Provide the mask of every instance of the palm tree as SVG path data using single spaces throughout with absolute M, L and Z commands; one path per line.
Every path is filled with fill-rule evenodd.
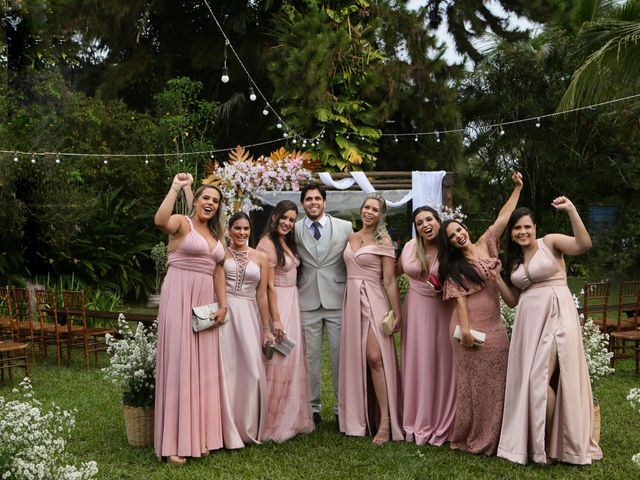
M 585 20 L 580 29 L 577 38 L 577 53 L 585 60 L 574 73 L 571 81 L 558 107 L 558 111 L 591 104 L 638 93 L 640 73 L 640 0 L 629 0 L 623 3 L 615 0 L 584 0 L 575 10 L 580 14 L 575 18 Z

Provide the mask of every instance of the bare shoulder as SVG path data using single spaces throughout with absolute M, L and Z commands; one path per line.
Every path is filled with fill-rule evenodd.
M 250 253 L 253 257 L 257 263 L 264 264 L 266 267 L 268 260 L 267 256 L 264 252 L 254 249 L 250 249 Z

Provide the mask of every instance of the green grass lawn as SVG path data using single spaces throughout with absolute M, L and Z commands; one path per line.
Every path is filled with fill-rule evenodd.
M 332 393 L 327 362 L 323 382 L 324 407 L 323 422 L 315 432 L 300 436 L 283 444 L 266 443 L 236 451 L 216 451 L 206 458 L 190 461 L 183 468 L 158 462 L 152 449 L 130 447 L 127 443 L 119 394 L 112 385 L 103 379 L 100 370 L 85 371 L 78 357 L 73 368 L 59 368 L 47 363 L 33 368 L 32 381 L 35 394 L 46 405 L 53 401 L 66 409 L 76 409 L 77 424 L 67 448 L 79 461 L 97 460 L 100 479 L 328 479 L 508 479 L 512 478 L 535 479 L 625 479 L 640 478 L 640 469 L 631 462 L 631 456 L 640 451 L 640 415 L 633 411 L 626 399 L 629 389 L 640 384 L 631 361 L 618 362 L 618 371 L 602 381 L 594 391 L 602 406 L 602 431 L 601 444 L 605 458 L 586 468 L 559 464 L 544 467 L 534 465 L 522 466 L 494 457 L 478 456 L 451 450 L 447 447 L 419 446 L 402 442 L 391 442 L 381 447 L 373 446 L 370 438 L 346 437 L 336 431 L 332 413 Z M 0 385 L 0 396 L 13 397 L 11 385 Z

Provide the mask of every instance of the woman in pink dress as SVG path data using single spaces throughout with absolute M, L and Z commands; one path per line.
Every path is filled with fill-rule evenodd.
M 437 278 L 438 267 L 437 256 L 437 237 L 441 222 L 438 212 L 429 206 L 424 206 L 413 210 L 413 221 L 417 236 L 405 245 L 396 268 L 397 276 L 406 273 L 409 278 L 409 289 L 406 295 L 403 308 L 401 366 L 403 409 L 402 425 L 407 441 L 422 445 L 427 443 L 439 446 L 452 439 L 455 412 L 455 369 L 449 329 L 454 303 L 442 301 L 440 284 Z
M 176 197 L 184 187 L 190 199 L 191 176 L 180 172 L 174 178 L 170 189 L 155 215 L 155 225 L 169 235 L 168 252 L 168 270 L 162 286 L 159 313 L 155 394 L 155 427 L 154 444 L 156 455 L 174 464 L 184 464 L 187 457 L 199 457 L 222 447 L 220 396 L 218 384 L 219 367 L 218 360 L 218 331 L 213 328 L 194 334 L 191 324 L 191 308 L 218 301 L 221 308 L 215 315 L 215 322 L 221 322 L 226 314 L 227 302 L 221 263 L 224 256 L 222 195 L 219 189 L 211 185 L 202 186 L 196 191 L 190 216 L 172 215 Z
M 500 211 L 497 219 L 475 243 L 471 242 L 468 231 L 457 220 L 445 220 L 441 226 L 438 238 L 439 277 L 443 280 L 443 300 L 454 299 L 456 304 L 450 327 L 451 335 L 459 324 L 461 331 L 461 341 L 452 343 L 456 365 L 456 414 L 451 448 L 489 455 L 495 454 L 499 439 L 504 399 L 509 342 L 506 330 L 501 318 L 499 304 L 499 294 L 495 279 L 495 271 L 500 269 L 496 239 L 503 233 L 510 215 L 515 208 L 522 188 L 521 174 L 515 172 L 513 178 L 516 188 Z M 471 329 L 487 334 L 484 343 L 480 345 L 474 340 Z
M 266 255 L 248 246 L 251 228 L 249 218 L 244 212 L 237 212 L 229 219 L 229 234 L 231 243 L 225 254 L 224 267 L 224 276 L 226 283 L 227 300 L 232 319 L 220 327 L 220 372 L 222 423 L 224 447 L 228 449 L 238 449 L 247 445 L 260 443 L 264 438 L 267 409 L 267 384 L 262 349 L 266 343 L 276 341 L 270 330 L 270 320 L 267 296 L 267 285 L 269 277 L 269 265 Z
M 524 464 L 530 460 L 544 464 L 551 460 L 583 465 L 602 458 L 602 452 L 593 438 L 593 401 L 577 309 L 567 283 L 563 254 L 578 255 L 591 249 L 591 239 L 572 202 L 565 197 L 558 197 L 551 202 L 554 209 L 567 212 L 572 225 L 574 237 L 553 233 L 536 240 L 536 228 L 533 213 L 525 208 L 519 208 L 512 214 L 507 227 L 507 255 L 506 270 L 510 275 L 508 286 L 498 278 L 502 296 L 509 306 L 518 306 L 513 331 L 509 356 L 504 415 L 498 455 L 511 461 Z
M 381 323 L 389 309 L 389 300 L 396 319 L 392 331 L 397 331 L 401 324 L 399 296 L 396 282 L 393 245 L 385 227 L 386 202 L 378 192 L 368 194 L 360 209 L 363 228 L 350 236 L 344 255 L 347 272 L 347 280 L 343 308 L 340 349 L 338 404 L 340 431 L 348 435 L 363 436 L 371 434 L 377 424 L 377 432 L 373 440 L 374 445 L 386 443 L 389 439 L 402 440 L 400 382 L 393 336 L 385 336 Z
M 270 269 L 268 288 L 269 309 L 272 321 L 271 328 L 278 342 L 286 338 L 295 342 L 295 347 L 286 357 L 275 351 L 272 359 L 266 361 L 266 371 L 268 387 L 268 399 L 267 416 L 264 438 L 282 443 L 300 433 L 310 433 L 314 428 L 309 399 L 309 389 L 298 298 L 297 282 L 297 268 L 300 263 L 295 243 L 293 231 L 298 212 L 296 204 L 288 200 L 283 200 L 277 204 L 273 211 L 265 234 L 256 248 L 267 256 Z

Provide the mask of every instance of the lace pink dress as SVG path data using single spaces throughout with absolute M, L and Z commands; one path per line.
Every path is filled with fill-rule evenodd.
M 602 458 L 602 452 L 593 438 L 593 400 L 584 351 L 580 324 L 575 304 L 567 283 L 565 270 L 542 239 L 537 239 L 538 250 L 529 262 L 527 271 L 520 264 L 511 275 L 512 283 L 522 291 L 519 299 L 509 355 L 504 415 L 498 455 L 514 462 L 525 463 L 530 459 L 538 463 L 547 463 L 546 443 L 548 443 L 548 457 L 573 464 L 590 464 L 592 460 Z M 547 391 L 549 380 L 549 359 L 554 340 L 557 346 L 559 374 L 553 420 L 549 440 L 545 442 Z
M 404 271 L 409 278 L 409 289 L 404 300 L 403 315 L 401 363 L 403 398 L 403 417 L 402 425 L 408 442 L 414 442 L 419 445 L 427 444 L 440 445 L 452 439 L 455 412 L 455 366 L 449 331 L 454 305 L 453 301 L 443 302 L 432 286 L 421 274 L 420 265 L 415 255 L 416 241 L 414 238 L 405 245 L 400 259 Z M 438 264 L 436 260 L 432 265 L 431 273 L 437 274 Z
M 246 445 L 257 444 L 262 440 L 266 417 L 267 397 L 267 385 L 262 350 L 261 352 L 262 328 L 256 300 L 256 288 L 260 279 L 260 266 L 248 258 L 249 251 L 239 252 L 230 249 L 232 257 L 225 260 L 224 267 L 227 291 L 227 299 L 232 318 L 229 322 L 219 328 L 220 334 L 220 369 L 223 437 L 225 448 L 230 449 L 242 448 Z
M 394 338 L 383 333 L 382 322 L 389 308 L 386 295 L 382 285 L 382 256 L 395 257 L 393 248 L 374 245 L 364 246 L 354 253 L 348 242 L 343 256 L 347 270 L 347 278 L 344 301 L 341 332 L 338 399 L 339 427 L 341 432 L 353 436 L 365 436 L 373 432 L 372 424 L 376 424 L 380 412 L 375 412 L 376 403 L 373 387 L 370 383 L 366 355 L 366 340 L 370 328 L 379 343 L 382 356 L 387 390 L 392 440 L 404 440 L 401 425 L 401 390 Z
M 314 428 L 309 398 L 309 387 L 305 352 L 302 331 L 296 282 L 297 278 L 297 268 L 300 263 L 298 259 L 285 254 L 285 266 L 278 266 L 275 248 L 270 240 L 262 238 L 256 249 L 267 254 L 270 265 L 275 268 L 275 287 L 280 318 L 288 337 L 297 344 L 287 357 L 275 352 L 272 360 L 266 360 L 266 372 L 268 388 L 268 398 L 267 417 L 264 438 L 282 443 L 300 433 L 310 433 Z
M 474 267 L 484 280 L 484 286 L 469 283 L 467 292 L 448 278 L 443 287 L 443 299 L 450 299 L 466 296 L 470 328 L 487 333 L 485 342 L 481 347 L 466 348 L 456 341 L 452 340 L 454 354 L 456 363 L 456 417 L 451 447 L 492 456 L 497 450 L 500 434 L 504 401 L 509 342 L 506 329 L 501 319 L 497 286 L 489 271 L 500 267 L 496 241 L 492 230 L 488 229 L 484 235 L 492 258 L 475 262 Z M 455 312 L 451 322 L 450 336 L 459 321 Z
M 178 246 L 168 257 L 168 270 L 163 282 L 160 301 L 156 361 L 154 446 L 157 457 L 176 455 L 188 457 L 200 457 L 203 452 L 222 448 L 220 392 L 218 385 L 219 366 L 218 359 L 218 331 L 214 328 L 194 334 L 191 324 L 191 307 L 214 303 L 213 274 L 217 262 L 223 261 L 224 249 L 219 241 L 211 252 L 208 241 L 192 227 L 191 219 L 187 218 L 191 230 Z

